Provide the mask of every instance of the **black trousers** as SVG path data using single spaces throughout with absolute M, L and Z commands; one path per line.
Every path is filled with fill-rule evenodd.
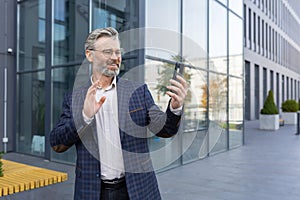
M 101 192 L 101 196 L 100 200 L 129 200 L 128 192 L 127 190 L 126 183 L 124 180 L 123 182 L 116 184 L 110 184 L 102 183 Z

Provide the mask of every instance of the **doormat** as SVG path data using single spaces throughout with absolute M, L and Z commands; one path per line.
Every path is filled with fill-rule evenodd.
M 36 167 L 15 162 L 3 159 L 2 158 L 3 166 L 2 165 L 4 177 L 0 177 L 0 197 L 15 193 L 33 189 L 38 188 L 57 183 L 62 182 L 67 180 L 67 173 L 60 172 L 52 170 Z

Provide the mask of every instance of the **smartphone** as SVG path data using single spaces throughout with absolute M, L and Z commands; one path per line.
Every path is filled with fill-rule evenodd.
M 177 80 L 176 76 L 177 74 L 181 76 L 183 75 L 184 65 L 181 63 L 177 62 L 176 61 L 174 70 L 173 75 L 173 79 L 176 80 Z

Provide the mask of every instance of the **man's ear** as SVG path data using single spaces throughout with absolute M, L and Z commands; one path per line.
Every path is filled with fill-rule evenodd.
M 92 63 L 93 61 L 93 52 L 90 50 L 86 50 L 85 53 L 86 57 L 88 60 L 88 61 Z

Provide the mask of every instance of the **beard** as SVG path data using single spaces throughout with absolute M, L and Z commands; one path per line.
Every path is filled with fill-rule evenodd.
M 118 76 L 120 71 L 119 68 L 119 64 L 116 63 L 111 61 L 110 63 L 109 61 L 105 63 L 95 63 L 94 65 L 94 69 L 98 72 L 105 76 L 110 77 Z M 107 65 L 113 65 L 111 64 L 116 64 L 118 65 L 118 69 L 114 70 L 112 70 L 108 69 Z
M 102 72 L 99 73 L 102 73 L 104 76 L 113 77 L 118 75 L 120 70 L 119 69 L 115 70 L 111 70 L 106 68 L 103 68 Z

